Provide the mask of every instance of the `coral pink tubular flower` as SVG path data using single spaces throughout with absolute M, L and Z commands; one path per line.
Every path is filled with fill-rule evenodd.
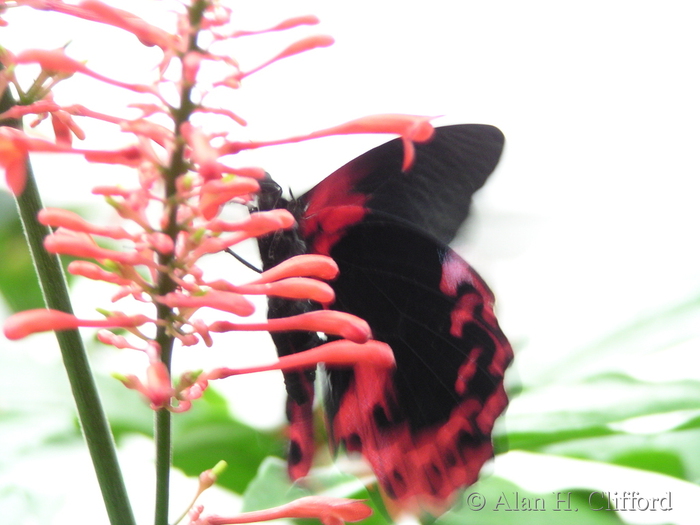
M 252 285 L 252 284 L 236 286 L 230 285 L 229 291 L 245 294 L 256 295 L 266 295 L 286 298 L 289 299 L 308 299 L 326 305 L 332 303 L 335 298 L 334 290 L 327 284 L 313 279 L 294 277 L 270 283 Z
M 281 370 L 288 371 L 313 367 L 320 363 L 332 366 L 341 366 L 348 367 L 360 364 L 383 368 L 391 368 L 395 366 L 395 359 L 390 346 L 380 341 L 372 340 L 360 344 L 345 340 L 340 340 L 324 344 L 309 350 L 298 353 L 280 357 L 277 363 L 239 369 L 223 368 L 215 369 L 206 376 L 210 379 L 219 379 L 231 376 L 275 370 Z
M 73 136 L 81 140 L 84 140 L 86 136 L 83 130 L 75 122 L 70 114 L 64 111 L 59 110 L 51 113 L 51 121 L 57 143 L 64 144 L 68 146 L 72 146 L 72 140 Z
M 129 342 L 125 337 L 117 335 L 112 332 L 108 330 L 99 330 L 96 336 L 99 341 L 104 344 L 113 346 L 118 349 L 130 349 L 142 351 L 145 351 L 145 349 L 136 346 Z
M 43 99 L 30 104 L 21 106 L 19 104 L 0 114 L 0 120 L 9 119 L 18 119 L 26 115 L 34 114 L 49 113 L 60 110 L 62 108 L 51 100 Z
M 91 224 L 86 221 L 76 213 L 66 210 L 57 208 L 45 208 L 40 211 L 38 215 L 38 219 L 41 224 L 58 228 L 62 227 L 73 231 L 98 235 L 115 239 L 125 239 L 134 240 L 134 236 L 130 234 L 120 227 L 103 227 Z
M 177 292 L 172 292 L 157 300 L 161 303 L 171 307 L 194 309 L 205 307 L 213 308 L 240 316 L 247 316 L 252 315 L 255 311 L 254 305 L 241 295 L 236 293 L 218 291 L 216 290 L 211 290 L 202 295 L 196 296 L 187 295 Z
M 87 261 L 77 260 L 72 262 L 68 265 L 67 269 L 69 273 L 87 278 L 93 280 L 99 280 L 123 286 L 127 286 L 132 284 L 132 280 L 108 271 L 93 263 Z
M 227 109 L 223 108 L 218 108 L 200 107 L 195 110 L 195 112 L 200 113 L 208 113 L 222 115 L 228 117 L 241 126 L 247 126 L 247 121 L 235 113 Z
M 305 38 L 290 45 L 281 52 L 271 59 L 249 71 L 240 73 L 238 79 L 240 80 L 266 67 L 279 60 L 317 48 L 327 47 L 333 44 L 334 40 L 331 36 L 325 35 L 318 35 Z
M 87 68 L 84 64 L 69 57 L 64 53 L 63 49 L 51 50 L 29 49 L 21 52 L 15 57 L 15 63 L 20 64 L 35 63 L 40 65 L 43 69 L 47 71 L 69 75 L 76 73 L 80 73 L 106 83 L 112 85 L 140 93 L 154 93 L 152 88 L 148 86 L 126 83 L 106 77 Z
M 44 241 L 44 246 L 48 252 L 58 254 L 95 259 L 99 261 L 112 261 L 129 265 L 143 265 L 151 267 L 157 267 L 157 264 L 151 259 L 144 257 L 138 253 L 134 252 L 121 252 L 102 248 L 97 245 L 92 238 L 85 234 L 74 234 L 73 232 L 64 230 L 57 230 L 56 232 L 47 236 Z
M 288 210 L 278 209 L 265 212 L 259 212 L 251 215 L 245 219 L 237 222 L 228 222 L 218 219 L 213 219 L 207 224 L 207 228 L 213 232 L 221 232 L 242 231 L 246 232 L 252 236 L 258 236 L 265 235 L 278 229 L 284 229 L 292 227 L 296 221 L 293 216 Z
M 248 284 L 258 284 L 267 283 L 290 277 L 312 277 L 326 281 L 334 279 L 339 275 L 339 269 L 336 262 L 328 256 L 312 254 L 307 254 L 293 257 L 282 262 L 270 269 L 262 273 L 259 277 Z
M 365 321 L 348 313 L 331 310 L 320 310 L 283 318 L 271 319 L 264 323 L 238 324 L 222 321 L 213 322 L 210 326 L 210 332 L 221 332 L 245 330 L 250 331 L 269 331 L 274 332 L 295 330 L 325 333 L 329 335 L 337 335 L 357 343 L 363 343 L 371 338 L 371 330 Z
M 205 55 L 196 51 L 191 51 L 186 54 L 182 60 L 182 69 L 183 73 L 182 76 L 185 83 L 191 86 L 195 84 L 197 75 L 199 71 L 201 62 L 205 59 Z
M 119 124 L 122 131 L 132 133 L 138 137 L 140 142 L 144 139 L 149 139 L 163 148 L 169 149 L 174 142 L 174 133 L 165 127 L 143 119 L 129 121 L 119 120 Z M 148 159 L 156 160 L 154 156 L 145 155 Z
M 145 236 L 148 244 L 147 245 L 160 254 L 172 254 L 175 249 L 175 245 L 171 237 L 164 233 L 160 232 L 153 232 Z
M 404 144 L 404 155 L 403 170 L 408 169 L 413 161 L 414 153 L 412 142 L 424 142 L 430 139 L 435 130 L 430 122 L 434 117 L 394 114 L 385 114 L 363 117 L 335 126 L 307 134 L 271 141 L 229 142 L 220 147 L 218 152 L 222 155 L 234 154 L 242 150 L 299 142 L 335 135 L 356 134 L 372 134 L 381 133 L 396 134 L 402 137 Z
M 210 237 L 201 242 L 197 248 L 192 251 L 189 260 L 194 261 L 207 254 L 216 253 L 232 246 L 252 237 L 258 237 L 263 234 L 247 231 L 241 231 L 229 235 L 218 237 Z M 279 227 L 275 227 L 272 231 L 280 229 Z
M 78 6 L 93 16 L 92 20 L 121 28 L 135 35 L 143 45 L 148 47 L 157 46 L 164 51 L 179 48 L 179 43 L 177 37 L 158 27 L 147 23 L 142 19 L 129 12 L 112 7 L 96 0 L 83 0 Z
M 26 165 L 28 158 L 28 150 L 23 142 L 15 140 L 5 135 L 0 130 L 0 167 L 4 168 L 5 174 L 6 182 L 12 193 L 16 196 L 22 195 L 26 182 Z M 2 130 L 8 130 L 11 128 L 2 128 Z
M 119 164 L 131 167 L 137 167 L 144 161 L 144 156 L 142 148 L 137 145 L 127 147 L 117 150 L 74 150 L 75 153 L 81 153 L 88 162 L 108 164 Z
M 160 361 L 156 360 L 149 364 L 146 370 L 146 381 L 144 385 L 138 377 L 133 375 L 121 376 L 115 374 L 115 377 L 121 381 L 127 388 L 135 390 L 141 393 L 151 404 L 151 408 L 155 410 L 169 406 L 170 400 L 176 393 L 172 387 L 169 373 L 165 364 Z
M 4 167 L 8 185 L 15 195 L 20 195 L 24 187 L 26 174 L 25 169 L 26 160 L 29 152 L 58 153 L 68 153 L 81 154 L 89 162 L 113 164 L 120 164 L 132 167 L 137 167 L 144 161 L 144 155 L 140 146 L 132 146 L 118 150 L 95 150 L 75 149 L 64 143 L 54 143 L 40 139 L 32 138 L 13 128 L 3 127 L 0 130 L 0 167 Z
M 190 122 L 185 122 L 180 127 L 180 131 L 190 148 L 193 160 L 199 165 L 199 174 L 205 180 L 217 179 L 221 177 L 221 172 L 218 161 L 218 155 L 216 149 L 211 146 L 209 139 L 199 127 L 192 126 Z
M 35 309 L 17 313 L 9 317 L 4 325 L 4 335 L 11 340 L 15 340 L 23 338 L 34 333 L 55 330 L 55 331 L 76 329 L 80 327 L 131 328 L 137 327 L 152 321 L 149 317 L 141 315 L 127 316 L 122 314 L 98 320 L 88 320 L 80 319 L 71 314 L 55 310 L 45 309 Z
M 238 197 L 248 195 L 259 190 L 259 185 L 255 179 L 245 177 L 235 176 L 231 180 L 211 179 L 204 183 L 200 192 L 200 212 L 205 219 L 209 220 L 214 218 L 218 214 L 220 207 Z
M 177 42 L 174 36 L 159 28 L 151 25 L 129 12 L 114 8 L 96 0 L 85 0 L 77 5 L 68 4 L 55 0 L 26 0 L 22 3 L 41 10 L 54 11 L 72 16 L 121 28 L 135 35 L 143 45 L 150 47 L 156 45 L 164 50 L 169 49 Z
M 262 34 L 270 32 L 281 31 L 290 29 L 304 25 L 317 25 L 320 21 L 315 15 L 305 15 L 303 16 L 295 17 L 287 19 L 272 27 L 267 29 L 252 31 L 248 31 L 242 30 L 233 32 L 230 36 L 237 37 Z
M 200 336 L 207 347 L 213 347 L 213 340 L 210 334 L 209 329 L 205 322 L 200 319 L 196 319 L 192 322 L 192 326 L 196 333 Z
M 201 518 L 190 523 L 194 525 L 227 525 L 251 523 L 276 519 L 291 519 L 295 518 L 304 519 L 319 519 L 323 525 L 342 525 L 347 522 L 357 522 L 367 518 L 372 514 L 372 509 L 361 500 L 356 500 L 318 496 L 310 496 L 300 498 L 288 504 L 264 510 L 248 512 L 232 517 L 212 516 Z

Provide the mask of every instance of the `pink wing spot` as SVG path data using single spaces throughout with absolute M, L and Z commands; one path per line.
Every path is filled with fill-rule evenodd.
M 454 252 L 450 250 L 447 254 L 445 259 L 442 264 L 442 277 L 440 285 L 440 290 L 445 294 L 452 297 L 456 296 L 459 285 L 463 283 L 473 284 L 473 271 L 469 265 Z
M 461 297 L 455 306 L 451 314 L 451 325 L 450 334 L 456 338 L 461 338 L 464 324 L 471 322 L 475 319 L 474 311 L 476 307 L 483 304 L 483 299 L 479 296 L 475 294 L 468 294 Z
M 456 393 L 460 395 L 465 395 L 466 393 L 467 386 L 478 370 L 478 360 L 482 353 L 482 348 L 479 347 L 474 349 L 470 354 L 468 360 L 459 368 L 455 386 Z

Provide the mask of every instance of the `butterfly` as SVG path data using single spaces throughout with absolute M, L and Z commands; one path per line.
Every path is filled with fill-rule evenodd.
M 298 199 L 283 199 L 281 188 L 269 177 L 261 183 L 258 210 L 286 208 L 297 218 L 297 228 L 258 239 L 264 271 L 293 255 L 316 253 L 332 256 L 340 268 L 339 277 L 331 283 L 337 297 L 331 308 L 348 312 L 367 320 L 375 339 L 390 344 L 396 360 L 396 368 L 388 371 L 369 367 L 326 368 L 324 400 L 331 445 L 362 453 L 372 468 L 384 495 L 398 508 L 443 509 L 460 489 L 475 482 L 484 463 L 493 456 L 491 434 L 495 420 L 508 405 L 503 383 L 505 371 L 513 358 L 512 349 L 494 317 L 494 296 L 477 272 L 448 246 L 468 214 L 473 193 L 482 186 L 499 161 L 504 142 L 504 135 L 494 126 L 472 124 L 438 127 L 429 143 L 415 144 L 415 159 L 409 170 L 402 172 L 403 144 L 396 138 L 347 163 Z M 315 370 L 285 372 L 290 442 L 288 458 L 290 476 L 295 480 L 308 474 L 314 452 L 313 411 Z M 323 342 L 317 333 L 289 332 L 271 334 L 280 356 L 311 349 Z M 268 317 L 275 318 L 300 314 L 321 307 L 311 302 L 269 298 Z

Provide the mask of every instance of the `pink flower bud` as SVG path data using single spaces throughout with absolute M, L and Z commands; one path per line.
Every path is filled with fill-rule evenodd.
M 34 333 L 55 330 L 55 331 L 76 329 L 80 327 L 115 327 L 130 328 L 139 326 L 152 321 L 147 317 L 142 315 L 128 316 L 122 314 L 99 320 L 86 320 L 77 318 L 72 314 L 50 309 L 35 309 L 16 313 L 7 319 L 4 326 L 4 335 L 11 340 L 15 340 L 23 338 Z
M 86 261 L 77 260 L 70 263 L 67 268 L 68 272 L 72 274 L 82 276 L 94 280 L 99 280 L 125 286 L 130 285 L 132 281 L 109 271 L 105 270 L 96 264 Z
M 323 280 L 331 280 L 337 277 L 339 270 L 337 264 L 332 258 L 322 255 L 308 254 L 296 256 L 286 260 L 272 268 L 262 273 L 259 278 L 249 283 L 252 284 L 267 283 L 289 277 L 312 277 Z
M 321 310 L 284 318 L 270 319 L 264 323 L 238 324 L 222 321 L 213 322 L 210 326 L 210 331 L 215 332 L 240 331 L 292 331 L 297 330 L 301 331 L 322 332 L 331 335 L 337 335 L 357 343 L 363 343 L 371 338 L 371 330 L 365 321 L 348 313 L 329 310 Z
M 199 340 L 197 336 L 192 333 L 187 334 L 176 334 L 175 336 L 181 343 L 184 347 L 190 346 L 194 346 L 198 344 Z
M 127 388 L 136 390 L 151 402 L 151 408 L 155 410 L 169 406 L 170 400 L 174 395 L 175 391 L 172 387 L 169 373 L 164 363 L 156 360 L 149 365 L 146 371 L 146 381 L 144 385 L 138 377 L 132 375 L 122 376 L 115 375 Z
M 145 351 L 145 349 L 137 347 L 131 344 L 125 337 L 117 335 L 112 332 L 108 330 L 99 330 L 97 334 L 97 339 L 104 344 L 113 346 L 119 349 L 130 349 L 142 351 Z
M 217 479 L 226 469 L 228 465 L 225 461 L 221 460 L 211 469 L 209 469 L 201 473 L 199 477 L 199 488 L 198 492 L 200 493 L 212 486 L 213 486 Z
M 165 296 L 160 298 L 159 302 L 172 308 L 176 307 L 181 308 L 192 308 L 197 309 L 203 307 L 208 307 L 231 313 L 240 316 L 248 316 L 254 314 L 255 308 L 246 298 L 239 294 L 214 290 L 211 290 L 200 296 L 193 296 L 187 295 L 177 292 L 170 293 Z
M 148 366 L 147 371 L 147 379 L 148 397 L 155 407 L 162 407 L 168 404 L 173 392 L 169 373 L 165 364 L 160 361 L 155 361 Z

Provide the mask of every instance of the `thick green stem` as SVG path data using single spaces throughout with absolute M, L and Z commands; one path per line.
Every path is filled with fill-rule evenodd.
M 80 422 L 93 463 L 111 525 L 136 525 L 119 466 L 112 434 L 101 403 L 84 346 L 77 330 L 55 332 L 76 405 Z M 43 239 L 51 231 L 37 221 L 37 214 L 43 207 L 30 165 L 27 161 L 27 182 L 24 192 L 16 199 L 20 215 L 47 307 L 65 312 L 72 313 L 67 284 L 58 257 L 50 254 L 43 248 Z M 0 113 L 12 106 L 14 102 L 6 90 L 0 104 Z M 0 124 L 20 128 L 20 121 L 6 122 Z

